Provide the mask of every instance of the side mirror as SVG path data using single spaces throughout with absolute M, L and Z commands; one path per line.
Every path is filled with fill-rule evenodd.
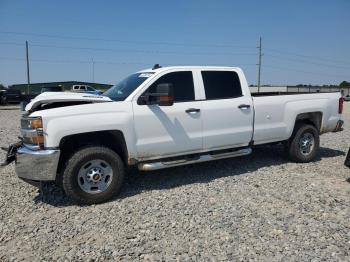
M 170 83 L 165 83 L 157 85 L 157 93 L 158 97 L 157 101 L 159 106 L 172 106 L 174 101 L 173 89 L 173 85 Z
M 172 106 L 174 101 L 173 89 L 173 85 L 170 83 L 164 83 L 162 84 L 158 84 L 156 88 L 156 93 L 150 93 L 142 95 L 139 100 L 139 104 L 147 104 L 145 105 L 157 104 L 160 106 Z

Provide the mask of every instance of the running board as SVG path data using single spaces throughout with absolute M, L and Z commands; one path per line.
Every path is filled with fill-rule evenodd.
M 247 155 L 251 153 L 253 149 L 249 148 L 246 148 L 235 151 L 218 154 L 207 154 L 196 157 L 198 158 L 192 159 L 182 159 L 171 161 L 158 162 L 154 162 L 142 163 L 138 164 L 138 169 L 144 171 L 149 171 L 167 168 L 172 167 L 185 165 L 189 164 L 198 163 L 216 160 L 220 159 L 229 158 Z

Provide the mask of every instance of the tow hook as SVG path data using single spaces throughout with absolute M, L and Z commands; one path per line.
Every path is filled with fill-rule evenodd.
M 3 147 L 1 147 L 2 150 L 7 151 L 7 153 L 6 158 L 4 162 L 0 164 L 1 167 L 3 167 L 11 163 L 16 160 L 16 156 L 18 148 L 22 146 L 22 141 L 20 141 L 16 143 L 11 145 L 7 148 Z

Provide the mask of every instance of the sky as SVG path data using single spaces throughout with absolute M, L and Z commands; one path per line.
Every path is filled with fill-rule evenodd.
M 311 84 L 339 84 L 342 80 L 350 81 L 350 0 L 263 0 L 211 1 L 207 0 L 147 1 L 98 1 L 82 0 L 38 1 L 0 0 L 0 82 L 6 85 L 26 83 L 25 41 L 29 42 L 30 77 L 31 83 L 74 80 L 113 84 L 136 71 L 151 67 L 156 63 L 163 65 L 197 65 L 236 66 L 244 69 L 249 84 L 256 84 L 258 72 L 258 49 L 259 37 L 262 37 L 262 63 L 261 84 L 280 85 Z

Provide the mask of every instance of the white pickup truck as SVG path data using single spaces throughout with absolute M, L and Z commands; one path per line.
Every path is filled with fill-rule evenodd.
M 9 146 L 5 165 L 15 160 L 17 176 L 32 184 L 44 181 L 55 181 L 62 186 L 67 195 L 78 202 L 87 204 L 104 202 L 114 196 L 120 191 L 127 166 L 137 166 L 139 170 L 147 171 L 250 154 L 254 145 L 282 142 L 285 146 L 290 159 L 296 162 L 308 162 L 314 159 L 319 149 L 319 135 L 328 132 L 334 132 L 342 130 L 341 114 L 343 109 L 343 99 L 340 93 L 309 93 L 305 94 L 279 93 L 265 93 L 251 94 L 245 77 L 241 69 L 233 67 L 190 67 L 186 66 L 164 67 L 155 67 L 132 74 L 100 96 L 77 93 L 45 93 L 38 96 L 25 107 L 26 111 L 21 120 L 22 141 Z

